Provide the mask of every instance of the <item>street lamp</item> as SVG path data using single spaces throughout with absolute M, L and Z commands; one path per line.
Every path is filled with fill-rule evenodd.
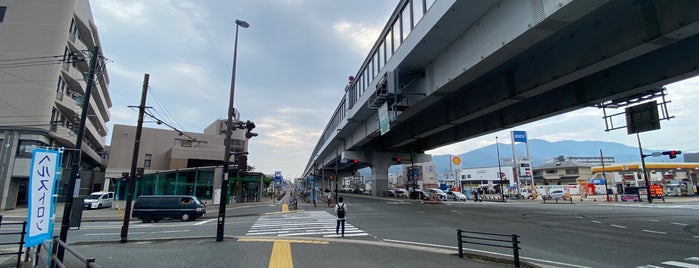
M 499 147 L 498 136 L 496 136 L 496 144 L 498 167 L 498 176 L 500 180 L 501 195 L 501 199 L 504 201 L 505 201 L 504 196 L 503 184 L 501 166 L 500 160 Z
M 236 67 L 237 53 L 238 33 L 239 27 L 247 28 L 250 26 L 247 22 L 240 20 L 235 20 L 236 28 L 234 46 L 233 62 L 228 113 L 227 117 L 225 146 L 224 159 L 224 163 L 222 172 L 221 191 L 219 202 L 219 209 L 217 225 L 217 230 L 216 241 L 223 241 L 223 237 L 225 220 L 226 198 L 228 190 L 228 180 L 231 150 L 231 140 L 233 124 L 232 119 L 234 112 L 234 103 L 235 83 Z

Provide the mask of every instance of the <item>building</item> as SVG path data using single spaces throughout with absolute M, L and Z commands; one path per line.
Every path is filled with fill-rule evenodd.
M 699 173 L 699 163 L 646 163 L 648 181 L 650 185 L 662 185 L 665 195 L 673 196 L 686 195 L 693 195 L 697 194 L 697 185 L 699 185 L 698 175 Z M 640 163 L 620 163 L 613 165 L 601 167 L 601 166 L 592 167 L 592 171 L 596 178 L 606 178 L 609 182 L 609 187 L 614 187 L 618 192 L 622 192 L 622 188 L 629 187 L 646 187 L 645 179 Z
M 204 200 L 213 199 L 214 192 L 221 187 L 222 166 L 224 163 L 226 120 L 216 120 L 205 129 L 203 133 L 181 132 L 172 130 L 143 127 L 136 166 L 143 169 L 143 178 L 137 184 L 136 196 L 143 194 L 181 194 L 194 195 Z M 122 200 L 126 195 L 122 174 L 130 172 L 132 164 L 136 127 L 116 124 L 114 127 L 109 152 L 110 157 L 106 172 L 106 180 L 104 190 L 115 191 Z M 232 134 L 231 141 L 232 158 L 229 179 L 229 196 L 235 196 L 237 200 L 245 200 L 248 192 L 250 197 L 260 197 L 263 189 L 262 182 L 263 174 L 247 172 L 248 168 L 247 156 L 243 153 L 247 152 L 247 141 L 245 129 L 235 129 Z M 240 166 L 245 168 L 241 174 L 237 173 L 239 164 L 234 160 L 240 161 Z M 233 123 L 239 122 L 237 115 Z
M 547 164 L 552 163 L 568 161 L 572 161 L 576 162 L 580 164 L 585 164 L 593 166 L 611 165 L 615 163 L 615 158 L 607 156 L 608 157 L 588 157 L 562 156 L 562 155 L 557 157 L 546 159 L 545 163 Z
M 592 169 L 592 165 L 573 161 L 566 160 L 559 162 L 550 162 L 534 168 L 534 183 L 537 185 L 576 185 L 581 181 L 587 182 L 589 178 L 593 177 Z
M 107 123 L 110 119 L 111 98 L 108 91 L 109 79 L 103 56 L 98 58 L 86 119 L 85 132 L 80 152 L 75 151 L 77 129 L 82 115 L 82 105 L 87 87 L 87 80 L 84 74 L 89 73 L 91 51 L 96 47 L 102 48 L 88 0 L 66 0 L 54 1 L 32 0 L 12 1 L 0 0 L 0 197 L 0 209 L 7 210 L 27 203 L 27 187 L 31 162 L 32 149 L 37 147 L 59 149 L 63 148 L 62 175 L 59 187 L 59 197 L 64 196 L 69 180 L 72 155 L 80 153 L 79 193 L 84 195 L 101 188 L 107 161 L 104 154 L 107 131 Z

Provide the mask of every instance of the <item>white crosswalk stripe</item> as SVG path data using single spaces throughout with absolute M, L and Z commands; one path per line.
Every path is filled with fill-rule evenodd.
M 667 261 L 663 262 L 659 265 L 650 265 L 636 266 L 639 268 L 670 268 L 674 267 L 695 268 L 699 268 L 699 257 L 688 257 L 690 258 L 686 258 L 682 261 Z
M 336 237 L 340 236 L 335 233 L 336 221 L 336 217 L 328 212 L 322 211 L 305 211 L 301 212 L 295 212 L 261 216 L 247 232 L 246 236 L 278 236 L 282 237 L 289 236 L 311 236 Z M 368 236 L 369 234 L 358 228 L 347 221 L 345 223 L 345 237 L 352 236 Z

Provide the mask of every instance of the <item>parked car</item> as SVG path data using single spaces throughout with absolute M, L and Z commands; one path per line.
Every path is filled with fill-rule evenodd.
M 447 191 L 446 194 L 447 194 L 447 198 L 456 201 L 466 201 L 467 199 L 467 197 L 463 194 L 461 192 Z
M 95 192 L 92 193 L 84 199 L 83 207 L 87 209 L 97 209 L 107 207 L 111 207 L 114 199 L 114 192 Z
M 414 198 L 422 200 L 428 200 L 430 195 L 427 191 L 428 190 L 415 190 L 411 192 L 410 198 Z
M 397 196 L 396 192 L 394 191 L 396 190 L 391 190 L 393 189 L 389 190 L 388 189 L 389 195 L 389 197 L 394 198 L 398 197 Z
M 550 193 L 545 196 L 547 200 L 548 199 L 550 200 L 553 199 L 565 199 L 565 194 L 563 190 L 552 190 Z
M 432 188 L 428 189 L 430 197 L 432 194 L 436 194 L 442 201 L 446 201 L 447 199 L 447 195 L 443 190 L 436 188 Z
M 398 198 L 409 198 L 410 194 L 409 193 L 406 189 L 396 189 L 395 191 Z
M 195 196 L 181 195 L 142 195 L 136 199 L 131 217 L 140 219 L 143 223 L 148 223 L 152 221 L 157 222 L 164 218 L 180 219 L 182 221 L 186 221 L 193 220 L 202 216 L 206 213 L 206 205 Z

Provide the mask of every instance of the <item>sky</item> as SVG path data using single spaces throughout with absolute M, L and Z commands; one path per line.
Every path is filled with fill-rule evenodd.
M 165 121 L 183 131 L 199 133 L 216 119 L 226 119 L 231 83 L 236 19 L 247 21 L 251 27 L 239 29 L 234 100 L 234 107 L 240 111 L 241 119 L 255 121 L 258 136 L 250 140 L 248 162 L 256 171 L 271 174 L 279 170 L 287 178 L 301 176 L 315 144 L 343 95 L 348 76 L 356 74 L 398 1 L 374 0 L 333 1 L 321 0 L 92 0 L 91 5 L 94 19 L 97 26 L 104 56 L 109 60 L 107 67 L 110 80 L 110 95 L 112 100 L 110 132 L 114 124 L 137 125 L 138 110 L 127 107 L 139 105 L 144 74 L 150 73 L 148 103 Z M 527 131 L 529 139 L 541 139 L 549 141 L 576 140 L 610 141 L 637 147 L 636 135 L 627 135 L 625 128 L 606 132 L 602 109 L 587 108 L 442 147 L 426 152 L 432 154 L 459 154 L 495 143 L 496 135 L 500 143 L 510 143 L 510 130 Z M 667 85 L 670 103 L 667 108 L 673 119 L 661 121 L 661 130 L 640 133 L 642 147 L 650 149 L 676 149 L 688 152 L 699 152 L 699 121 L 695 118 L 699 111 L 699 77 Z M 162 128 L 154 123 L 146 123 L 143 127 Z M 614 124 L 623 124 L 623 117 L 619 119 Z M 111 133 L 107 138 L 107 144 L 111 143 Z

